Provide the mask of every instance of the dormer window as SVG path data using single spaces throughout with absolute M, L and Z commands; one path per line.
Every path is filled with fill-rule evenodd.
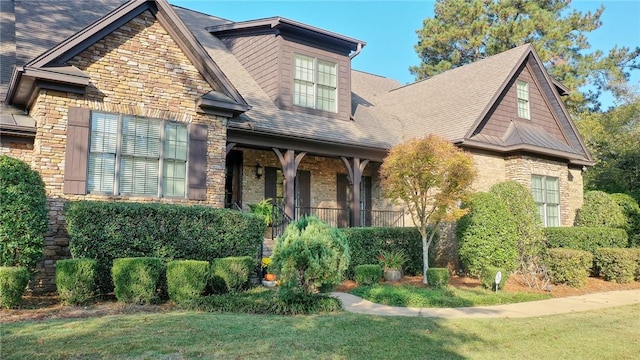
M 526 119 L 530 119 L 529 96 L 529 87 L 527 82 L 517 81 L 517 95 L 518 117 Z
M 337 65 L 335 63 L 304 55 L 294 54 L 294 82 L 293 101 L 294 105 L 320 110 L 333 112 L 337 112 Z

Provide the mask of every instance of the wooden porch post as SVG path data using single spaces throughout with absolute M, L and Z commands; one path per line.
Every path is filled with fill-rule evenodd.
M 288 149 L 284 154 L 277 148 L 272 148 L 280 161 L 284 177 L 284 208 L 285 212 L 291 219 L 295 219 L 295 206 L 294 202 L 295 192 L 295 179 L 299 163 L 306 154 L 306 152 L 302 152 L 296 155 L 294 150 Z
M 360 158 L 353 158 L 350 160 L 345 157 L 341 157 L 347 168 L 349 180 L 352 187 L 350 203 L 351 215 L 351 226 L 360 226 L 361 211 L 360 200 L 361 196 L 360 189 L 363 171 L 370 160 L 365 160 L 361 161 Z

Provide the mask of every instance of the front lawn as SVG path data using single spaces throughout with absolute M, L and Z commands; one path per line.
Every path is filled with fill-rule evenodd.
M 370 286 L 364 286 L 353 289 L 350 293 L 376 303 L 394 306 L 411 307 L 435 307 L 442 308 L 496 305 L 541 300 L 551 298 L 549 294 L 522 292 L 506 292 L 502 291 L 496 292 L 480 288 L 458 288 L 450 286 L 444 289 L 427 288 L 406 284 L 398 286 L 379 284 Z
M 9 323 L 1 324 L 2 339 L 1 358 L 6 359 L 184 359 L 199 358 L 246 359 L 513 359 L 633 359 L 640 353 L 640 304 L 588 312 L 521 319 L 438 319 L 370 316 L 345 313 L 307 316 L 287 316 L 178 312 L 108 316 L 100 318 Z

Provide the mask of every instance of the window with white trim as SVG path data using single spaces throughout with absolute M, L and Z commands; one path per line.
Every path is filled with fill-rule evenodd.
M 294 80 L 293 103 L 296 105 L 319 110 L 337 112 L 337 66 L 335 63 L 304 55 L 294 54 Z
M 526 119 L 530 119 L 529 94 L 529 83 L 517 80 L 517 99 L 518 117 Z
M 559 179 L 555 177 L 536 175 L 532 175 L 532 190 L 535 202 L 536 202 L 542 223 L 546 227 L 555 227 L 560 226 L 560 209 L 559 186 Z
M 183 124 L 155 119 L 106 113 L 92 112 L 91 119 L 90 149 L 87 184 L 88 193 L 97 193 L 159 196 L 185 197 L 186 187 L 188 137 L 187 125 Z

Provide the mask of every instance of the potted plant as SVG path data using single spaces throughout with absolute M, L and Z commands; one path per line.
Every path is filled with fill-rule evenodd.
M 274 211 L 271 197 L 261 201 L 255 204 L 249 204 L 252 213 L 263 217 L 265 222 L 267 226 L 271 226 L 273 222 L 274 218 Z
M 383 276 L 386 281 L 398 281 L 402 276 L 402 265 L 407 261 L 407 257 L 403 250 L 394 250 L 392 251 L 381 251 L 378 257 L 379 264 L 383 269 Z
M 269 287 L 274 287 L 276 284 L 276 275 L 272 273 L 269 272 L 269 267 L 271 263 L 271 259 L 269 258 L 262 258 L 262 264 L 263 280 L 262 282 L 264 286 Z

